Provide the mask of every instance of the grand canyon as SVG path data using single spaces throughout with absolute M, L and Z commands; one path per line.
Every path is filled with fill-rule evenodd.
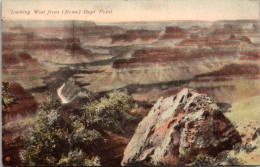
M 99 165 L 109 166 L 130 165 L 165 165 L 169 166 L 180 165 L 234 165 L 260 165 L 260 114 L 259 110 L 260 90 L 260 82 L 259 67 L 260 60 L 259 43 L 260 27 L 259 20 L 220 20 L 218 21 L 176 21 L 142 22 L 98 23 L 87 21 L 2 21 L 2 80 L 10 85 L 6 94 L 16 99 L 16 103 L 9 107 L 5 108 L 7 114 L 2 114 L 2 121 L 3 165 L 11 166 L 44 165 L 42 160 L 22 161 L 21 152 L 27 147 L 25 138 L 37 124 L 37 118 L 47 97 L 51 96 L 59 105 L 66 118 L 73 113 L 80 118 L 84 116 L 86 120 L 92 119 L 87 113 L 81 114 L 83 107 L 85 112 L 103 106 L 97 102 L 92 106 L 85 105 L 91 93 L 96 101 L 102 102 L 106 100 L 111 103 L 105 105 L 114 104 L 112 92 L 126 93 L 134 104 L 125 118 L 114 118 L 113 122 L 122 127 L 123 131 L 114 131 L 110 129 L 101 129 L 97 123 L 89 130 L 97 136 L 101 135 L 102 141 L 98 140 L 91 144 L 80 145 L 84 156 L 91 159 L 87 165 L 95 165 L 98 156 Z M 60 157 L 45 165 L 83 165 L 81 161 L 77 162 L 66 161 Z M 122 126 L 120 120 L 126 124 Z

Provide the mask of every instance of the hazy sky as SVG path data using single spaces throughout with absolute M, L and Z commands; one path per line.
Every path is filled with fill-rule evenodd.
M 259 4 L 258 0 L 3 0 L 2 15 L 4 20 L 21 20 L 19 19 L 35 20 L 89 20 L 97 22 L 111 22 L 134 21 L 155 21 L 178 20 L 205 20 L 209 21 L 220 20 L 253 19 L 259 19 Z M 71 10 L 80 11 L 80 13 L 74 14 L 63 14 L 61 13 L 66 10 Z M 35 14 L 33 10 L 45 10 L 45 13 L 41 14 Z M 90 13 L 84 14 L 84 10 L 88 11 L 95 11 L 95 13 L 89 14 Z M 54 11 L 59 11 L 58 13 L 47 14 L 49 10 Z M 101 11 L 109 11 L 106 15 Z M 30 11 L 30 14 L 29 14 L 24 11 Z

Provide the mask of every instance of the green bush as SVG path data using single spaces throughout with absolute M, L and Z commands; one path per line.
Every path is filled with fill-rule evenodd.
M 8 115 L 8 108 L 12 107 L 14 104 L 18 104 L 17 101 L 18 99 L 13 96 L 11 96 L 8 92 L 10 88 L 9 83 L 10 82 L 3 82 L 2 85 L 2 111 L 3 117 L 2 121 L 3 119 L 3 124 L 5 124 L 4 118 L 7 113 Z
M 52 166 L 60 165 L 64 166 L 85 165 L 89 166 L 94 165 L 100 165 L 100 161 L 99 157 L 95 157 L 92 151 L 95 151 L 95 143 L 105 143 L 104 136 L 106 130 L 121 133 L 130 122 L 138 118 L 130 114 L 131 111 L 135 106 L 133 99 L 128 95 L 126 91 L 114 91 L 107 94 L 107 96 L 97 100 L 93 98 L 88 98 L 90 99 L 86 106 L 84 113 L 84 118 L 71 112 L 68 115 L 63 113 L 61 109 L 61 105 L 58 100 L 54 100 L 51 96 L 47 98 L 40 108 L 35 119 L 36 124 L 25 139 L 26 143 L 24 149 L 21 151 L 20 156 L 25 165 L 35 166 L 39 166 L 43 165 Z M 94 158 L 90 156 L 91 154 Z
M 140 120 L 140 116 L 134 116 L 131 112 L 135 107 L 134 100 L 128 94 L 126 90 L 120 91 L 118 89 L 107 94 L 107 97 L 103 97 L 98 101 L 93 101 L 89 103 L 86 107 L 86 126 L 91 129 L 107 130 L 116 133 L 123 133 L 125 128 L 127 127 L 127 125 L 133 121 Z
M 62 113 L 59 102 L 51 98 L 47 98 L 47 100 L 42 104 L 41 108 L 36 117 L 37 121 L 34 127 L 26 138 L 26 144 L 24 150 L 21 151 L 21 158 L 25 164 L 32 166 L 49 165 L 47 166 L 58 165 L 70 165 L 72 164 L 83 165 L 86 155 L 81 151 L 80 147 L 83 145 L 89 145 L 93 142 L 100 139 L 101 135 L 95 130 L 90 130 L 86 129 L 79 118 L 75 116 L 69 116 L 69 118 L 65 118 Z
M 101 166 L 100 158 L 99 157 L 95 157 L 91 159 L 85 159 L 84 164 L 86 166 Z

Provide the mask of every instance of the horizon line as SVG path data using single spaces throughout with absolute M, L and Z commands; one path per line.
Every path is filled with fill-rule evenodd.
M 141 23 L 158 22 L 172 22 L 176 21 L 185 22 L 209 22 L 214 23 L 212 22 L 227 21 L 259 21 L 260 19 L 229 19 L 211 20 L 196 20 L 198 19 L 190 20 L 192 19 L 184 20 L 157 20 L 145 21 L 147 20 L 139 21 L 118 21 L 104 22 L 100 21 L 86 20 L 78 19 L 80 20 L 74 19 L 76 20 L 53 20 L 37 19 L 38 20 L 30 19 L 26 20 L 20 19 L 12 19 L 4 20 L 2 17 L 2 20 L 3 22 L 8 21 L 16 21 L 33 22 L 40 21 L 45 22 L 43 21 L 50 22 L 56 22 L 61 21 L 59 22 L 73 21 L 90 22 L 96 23 L 99 24 L 114 24 L 127 23 L 125 24 L 132 23 Z

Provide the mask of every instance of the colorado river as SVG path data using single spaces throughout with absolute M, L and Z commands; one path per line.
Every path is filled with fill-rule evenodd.
M 60 88 L 58 88 L 57 93 L 59 97 L 61 100 L 62 104 L 66 104 L 69 103 L 69 100 L 64 97 L 61 92 L 62 92 L 63 87 L 64 89 L 65 84 L 64 82 Z

